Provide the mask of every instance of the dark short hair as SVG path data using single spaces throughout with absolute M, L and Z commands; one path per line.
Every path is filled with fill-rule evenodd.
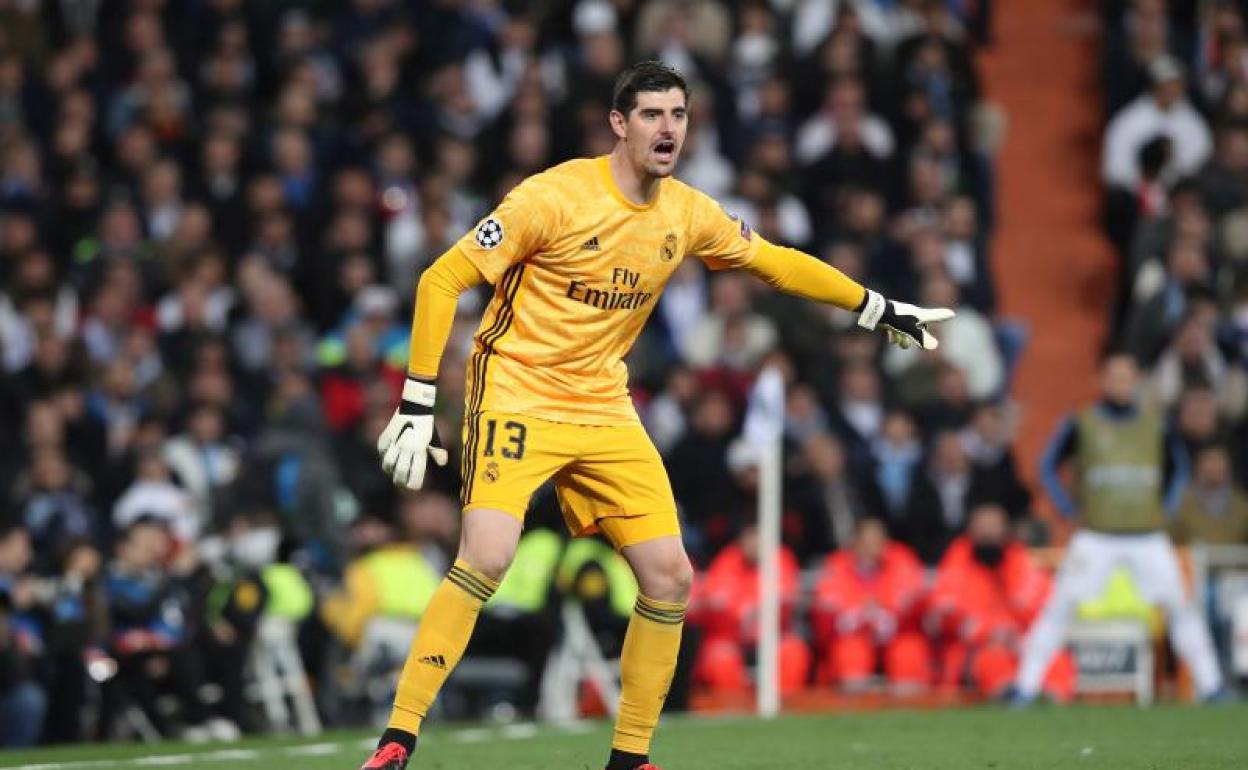
M 688 99 L 689 89 L 683 76 L 675 69 L 659 61 L 651 60 L 636 63 L 624 70 L 616 79 L 613 91 L 612 108 L 626 116 L 637 106 L 637 94 L 645 92 L 662 92 L 678 87 Z

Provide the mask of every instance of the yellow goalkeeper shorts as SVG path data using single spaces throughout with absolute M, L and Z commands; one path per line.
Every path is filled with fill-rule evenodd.
M 490 508 L 504 511 L 523 521 L 532 495 L 546 481 L 553 478 L 565 522 L 574 537 L 601 531 L 617 549 L 663 536 L 681 535 L 673 493 L 660 455 L 641 425 L 595 426 L 554 422 L 510 413 L 487 411 L 465 419 L 461 498 L 462 509 Z

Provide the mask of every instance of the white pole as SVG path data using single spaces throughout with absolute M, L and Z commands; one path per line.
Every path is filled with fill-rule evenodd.
M 762 718 L 773 718 L 778 714 L 780 705 L 778 675 L 780 623 L 780 611 L 778 563 L 781 523 L 781 436 L 777 434 L 767 437 L 760 453 L 758 505 L 759 571 L 759 589 L 760 603 L 757 666 L 757 711 Z
M 781 525 L 782 445 L 785 411 L 785 388 L 783 376 L 776 367 L 767 367 L 760 374 L 751 391 L 742 438 L 757 450 L 759 479 L 758 488 L 759 600 L 757 674 L 757 711 L 764 718 L 773 718 L 779 711 L 778 661 L 780 617 L 778 575 L 778 561 Z

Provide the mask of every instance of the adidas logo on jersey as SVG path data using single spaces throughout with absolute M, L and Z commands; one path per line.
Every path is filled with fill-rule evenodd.
M 598 237 L 594 236 L 585 242 L 582 246 L 582 250 L 596 251 L 600 251 L 601 249 Z
M 432 666 L 438 669 L 445 670 L 447 668 L 445 660 L 441 654 L 437 655 L 426 656 L 419 659 L 419 663 L 424 663 Z

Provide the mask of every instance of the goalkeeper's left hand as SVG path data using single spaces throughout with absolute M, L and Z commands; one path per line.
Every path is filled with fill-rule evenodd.
M 947 308 L 925 308 L 887 299 L 877 292 L 868 289 L 865 299 L 858 309 L 859 313 L 857 324 L 861 327 L 872 330 L 879 326 L 884 327 L 890 341 L 906 349 L 916 344 L 927 350 L 935 350 L 939 344 L 937 338 L 926 329 L 929 324 L 946 321 L 954 317 L 954 311 Z

